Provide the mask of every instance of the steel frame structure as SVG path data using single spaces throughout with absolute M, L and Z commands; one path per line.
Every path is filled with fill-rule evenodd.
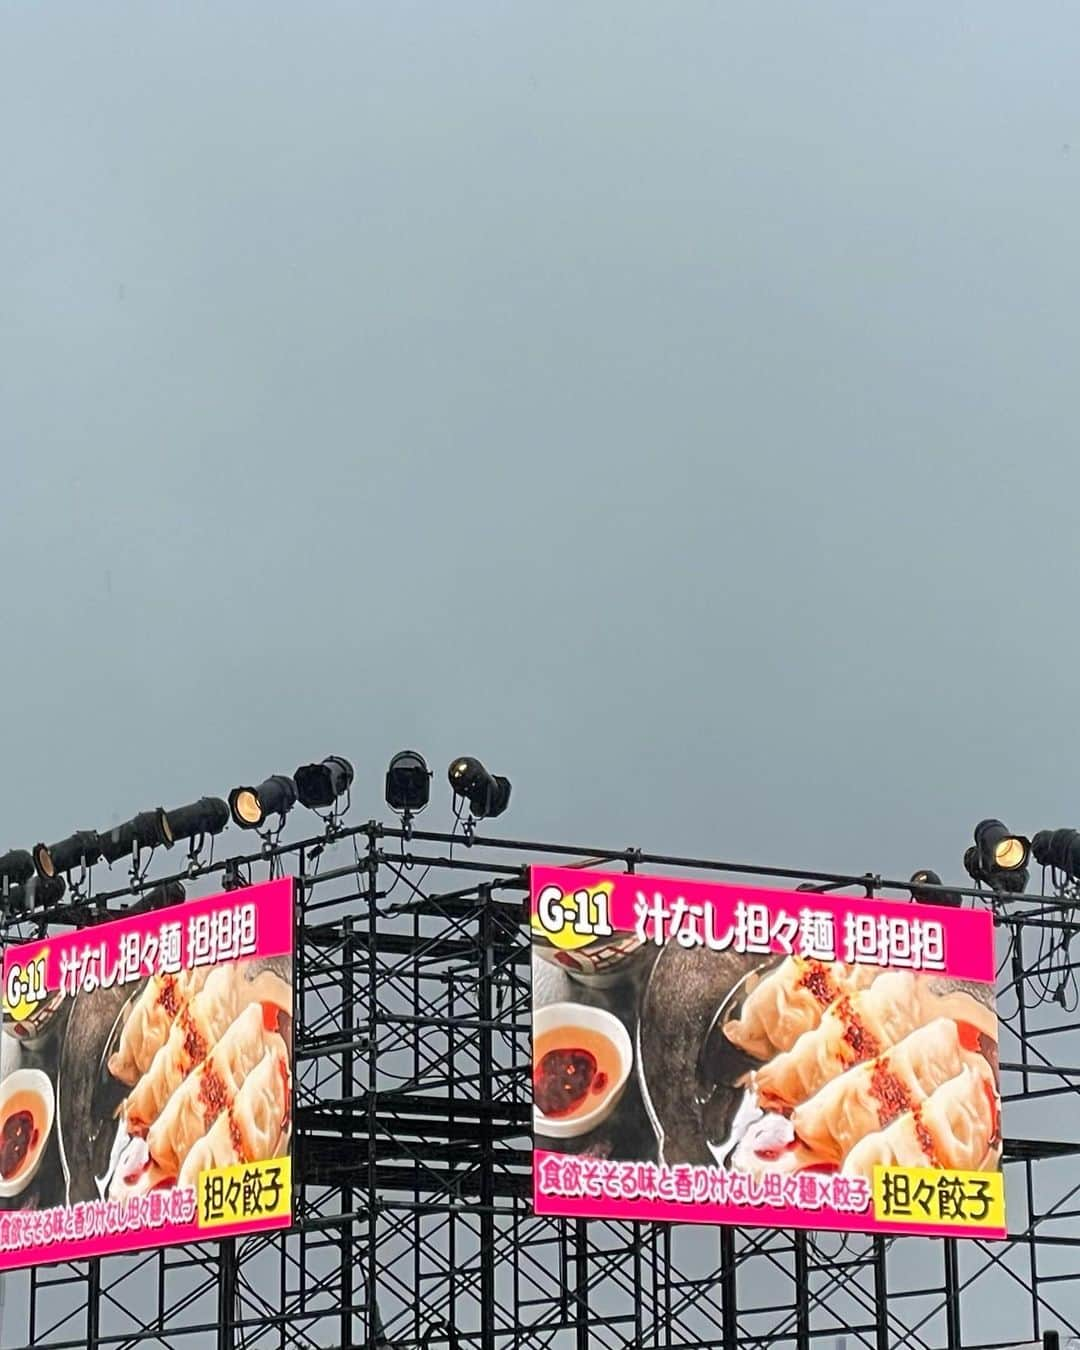
M 129 1347 L 310 1348 L 535 1350 L 804 1350 L 864 1346 L 877 1350 L 981 1350 L 1037 1340 L 1048 1327 L 1080 1336 L 1080 1179 L 1071 1160 L 1080 1150 L 1077 1052 L 1074 896 L 1064 883 L 1039 897 L 964 892 L 995 910 L 1001 963 L 999 992 L 1010 1241 L 1000 1242 L 876 1238 L 536 1218 L 530 1206 L 530 949 L 525 914 L 527 865 L 543 861 L 856 887 L 869 895 L 907 890 L 901 882 L 643 853 L 409 830 L 371 822 L 288 845 L 268 840 L 260 853 L 219 863 L 195 858 L 177 879 L 213 892 L 225 877 L 291 874 L 297 878 L 296 1219 L 290 1232 L 44 1268 L 5 1276 L 2 1345 L 66 1350 Z M 134 876 L 124 889 L 94 893 L 86 883 L 74 905 L 2 919 L 7 942 L 117 916 L 159 881 Z

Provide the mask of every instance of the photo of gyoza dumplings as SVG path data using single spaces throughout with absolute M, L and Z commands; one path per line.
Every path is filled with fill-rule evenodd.
M 737 1080 L 745 1095 L 730 1137 L 716 1150 L 732 1168 L 757 1175 L 770 1171 L 835 1170 L 872 1180 L 875 1164 L 985 1171 L 998 1168 L 1001 1146 L 996 1020 L 990 986 L 963 986 L 928 974 L 824 962 L 791 955 L 749 981 L 737 1006 L 720 1015 L 717 1030 L 755 1065 Z
M 118 1199 L 180 1184 L 194 1186 L 201 1170 L 280 1157 L 287 1152 L 291 1127 L 291 979 L 262 962 L 238 962 L 151 977 L 132 1000 L 116 1032 L 116 1044 L 106 1058 L 108 1076 L 124 1089 L 106 1180 L 109 1198 Z

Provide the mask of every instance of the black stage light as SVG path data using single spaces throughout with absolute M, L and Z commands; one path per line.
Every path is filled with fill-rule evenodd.
M 1032 840 L 1032 853 L 1037 863 L 1044 867 L 1049 866 L 1075 880 L 1080 879 L 1080 832 L 1074 829 L 1066 828 L 1050 831 L 1039 831 Z
M 422 755 L 413 751 L 401 751 L 392 757 L 387 770 L 385 784 L 385 800 L 390 808 L 400 814 L 415 815 L 422 811 L 429 802 L 431 773 Z
M 166 812 L 168 827 L 174 840 L 195 839 L 220 834 L 229 823 L 230 811 L 226 802 L 216 797 L 203 797 L 197 801 Z
M 1000 820 L 992 818 L 981 821 L 975 828 L 974 835 L 975 843 L 964 854 L 964 866 L 972 878 L 998 891 L 1013 893 L 1023 892 L 1029 879 L 1027 865 L 1030 852 L 1030 843 L 1026 838 L 1011 833 Z
M 133 855 L 136 850 L 152 849 L 161 845 L 172 847 L 174 838 L 166 812 L 160 807 L 139 814 L 127 822 L 100 834 L 101 856 L 110 864 L 120 858 Z
M 33 851 L 34 862 L 39 876 L 50 877 L 69 872 L 79 866 L 90 867 L 102 856 L 101 839 L 95 831 L 79 831 L 53 845 L 37 844 Z
M 489 774 L 481 762 L 473 757 L 461 757 L 452 762 L 448 771 L 448 778 L 455 797 L 460 796 L 468 800 L 472 815 L 478 819 L 496 817 L 507 809 L 511 793 L 511 783 L 506 777 Z
M 27 882 L 35 873 L 33 858 L 27 850 L 12 850 L 0 857 L 0 884 L 6 882 L 12 885 L 21 885 Z
M 320 762 L 299 767 L 293 777 L 298 798 L 303 807 L 315 810 L 332 808 L 339 799 L 348 792 L 354 777 L 353 768 L 349 761 L 339 756 L 328 756 Z
M 24 913 L 41 908 L 51 908 L 58 904 L 65 894 L 66 886 L 63 877 L 57 876 L 46 878 L 35 874 L 23 884 L 13 887 L 9 894 L 8 904 L 10 911 Z
M 928 890 L 927 887 L 942 887 L 943 883 L 939 875 L 931 869 L 920 869 L 912 874 L 909 883 L 909 892 L 912 900 L 921 903 L 935 904 L 950 907 L 961 907 L 963 898 L 956 892 L 943 890 Z
M 136 913 L 149 912 L 182 903 L 186 898 L 186 890 L 182 883 L 174 881 L 160 884 L 143 893 L 125 913 Z
M 283 775 L 272 775 L 257 787 L 245 786 L 234 788 L 229 794 L 229 806 L 233 821 L 242 829 L 260 829 L 269 816 L 278 815 L 282 821 L 298 800 L 296 786 L 291 778 Z

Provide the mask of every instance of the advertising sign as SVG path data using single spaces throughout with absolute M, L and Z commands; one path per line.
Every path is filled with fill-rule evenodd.
M 533 1000 L 534 1203 L 537 1214 L 932 1235 L 998 1237 L 1005 1235 L 992 917 L 984 911 L 676 879 L 536 867 L 531 872 Z
M 291 1222 L 291 1172 L 293 881 L 281 879 L 6 949 L 3 966 L 3 1077 L 0 1081 L 0 1270 L 286 1227 Z

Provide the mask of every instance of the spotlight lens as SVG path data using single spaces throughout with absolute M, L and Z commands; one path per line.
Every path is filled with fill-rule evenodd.
M 36 860 L 38 869 L 43 876 L 50 878 L 55 877 L 55 867 L 50 851 L 44 846 L 39 846 L 36 851 Z
M 1010 837 L 1000 841 L 995 847 L 994 852 L 995 862 L 998 867 L 1008 870 L 1012 870 L 1022 866 L 1025 860 L 1026 852 L 1024 843 L 1016 837 Z
M 415 814 L 423 810 L 428 804 L 430 793 L 430 772 L 423 757 L 416 751 L 400 751 L 391 758 L 387 771 L 385 785 L 385 801 L 395 812 Z M 451 781 L 453 781 L 453 765 L 451 771 Z
M 462 776 L 468 769 L 468 761 L 463 760 L 455 763 L 453 770 L 454 775 L 458 777 Z
M 262 818 L 262 813 L 257 795 L 253 791 L 246 789 L 237 793 L 234 805 L 235 812 L 240 819 L 248 824 L 255 825 L 259 824 Z

